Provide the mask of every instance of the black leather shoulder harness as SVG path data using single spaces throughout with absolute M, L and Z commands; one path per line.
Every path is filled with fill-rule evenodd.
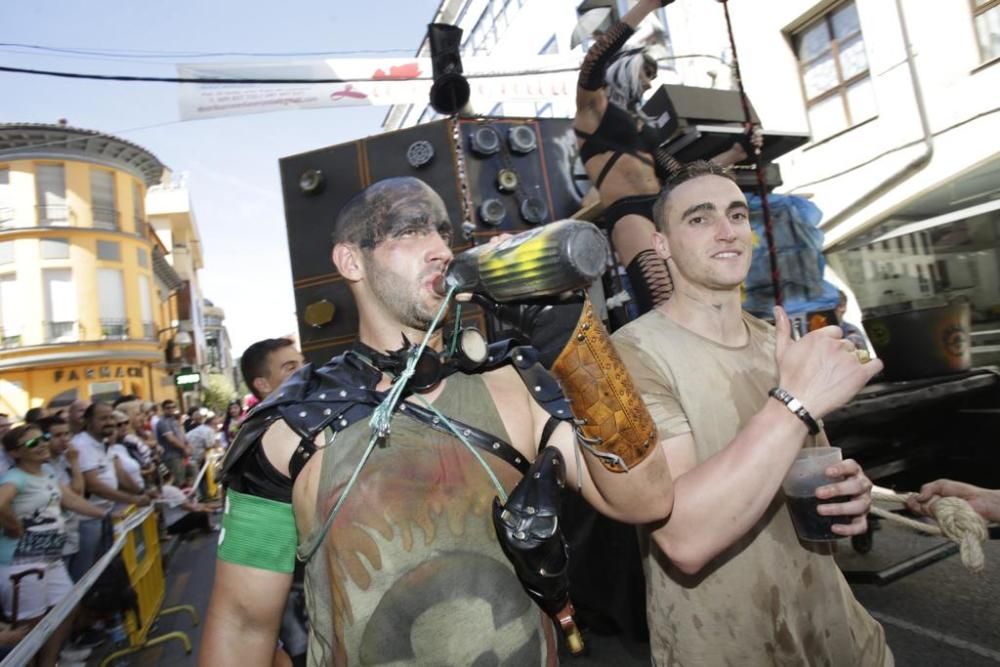
M 267 458 L 262 456 L 260 443 L 265 432 L 275 421 L 282 420 L 299 436 L 300 442 L 289 461 L 290 478 L 285 489 L 275 489 L 275 474 L 257 476 L 269 478 L 256 491 L 280 500 L 290 500 L 290 487 L 317 449 L 315 439 L 329 427 L 335 434 L 362 419 L 368 418 L 387 394 L 376 390 L 383 373 L 362 354 L 354 350 L 345 352 L 319 368 L 308 363 L 287 379 L 276 392 L 256 406 L 241 426 L 234 442 L 226 454 L 221 475 L 223 483 L 239 487 L 245 467 L 261 467 Z M 490 345 L 488 360 L 480 371 L 492 370 L 507 363 L 513 364 L 535 400 L 557 421 L 572 420 L 571 408 L 556 380 L 538 361 L 538 353 L 531 346 L 516 346 L 510 339 Z M 530 464 L 514 447 L 502 439 L 460 421 L 449 415 L 448 419 L 474 446 L 503 460 L 525 474 Z M 451 428 L 440 420 L 432 411 L 411 402 L 399 401 L 396 411 L 439 431 L 451 433 Z M 554 429 L 550 423 L 546 428 L 546 439 Z

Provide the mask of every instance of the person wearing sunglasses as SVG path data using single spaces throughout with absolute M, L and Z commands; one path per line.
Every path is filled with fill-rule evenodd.
M 60 483 L 68 487 L 79 496 L 83 496 L 85 489 L 84 477 L 80 468 L 78 451 L 70 445 L 72 435 L 68 421 L 56 415 L 43 418 L 38 422 L 38 426 L 49 441 L 50 460 L 43 465 L 43 470 L 55 476 Z M 63 550 L 64 559 L 68 569 L 70 561 L 79 549 L 79 514 L 65 510 L 63 514 L 66 526 L 66 543 Z
M 115 420 L 116 430 L 111 444 L 108 448 L 108 453 L 116 459 L 132 483 L 132 487 L 124 489 L 136 493 L 143 493 L 145 486 L 141 465 L 136 453 L 126 440 L 130 430 L 130 421 L 126 412 L 115 409 L 112 414 Z
M 107 510 L 92 505 L 59 480 L 44 464 L 49 462 L 51 435 L 43 432 L 37 425 L 27 424 L 11 429 L 2 439 L 3 446 L 16 465 L 0 477 L 0 602 L 7 616 L 12 615 L 14 591 L 11 577 L 32 569 L 42 571 L 40 576 L 25 576 L 18 584 L 17 620 L 33 625 L 53 606 L 62 600 L 70 591 L 73 585 L 62 557 L 67 535 L 62 509 L 67 509 L 97 520 L 107 515 Z M 38 665 L 55 665 L 60 647 L 67 636 L 73 619 L 69 616 L 50 637 L 36 656 Z
M 144 486 L 148 489 L 156 474 L 156 463 L 154 450 L 156 446 L 155 439 L 147 427 L 147 416 L 141 401 L 137 399 L 118 404 L 114 409 L 119 410 L 127 416 L 128 423 L 121 438 L 122 443 L 132 457 L 140 463 Z

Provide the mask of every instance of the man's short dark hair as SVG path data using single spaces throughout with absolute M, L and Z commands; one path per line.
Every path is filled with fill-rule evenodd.
M 293 345 L 293 340 L 286 338 L 274 338 L 258 341 L 250 345 L 243 353 L 240 363 L 241 372 L 245 383 L 255 397 L 262 398 L 252 384 L 255 379 L 266 376 L 268 371 L 268 358 L 270 354 L 277 350 Z
M 42 429 L 44 433 L 49 433 L 54 426 L 63 425 L 68 425 L 68 421 L 58 415 L 53 415 L 40 419 L 37 423 L 38 427 Z
M 332 245 L 349 243 L 366 250 L 374 248 L 377 244 L 399 232 L 402 228 L 420 220 L 412 220 L 418 216 L 407 215 L 407 208 L 415 202 L 426 202 L 425 196 L 434 192 L 425 182 L 413 177 L 397 177 L 382 180 L 372 184 L 353 196 L 338 213 L 331 236 Z M 452 229 L 445 212 L 444 220 L 423 220 L 424 224 L 433 224 L 441 235 L 450 237 Z M 426 208 L 421 207 L 420 215 L 426 213 Z
M 665 232 L 667 227 L 666 214 L 667 201 L 672 190 L 683 183 L 698 177 L 709 175 L 720 176 L 736 182 L 729 168 L 721 166 L 710 161 L 698 160 L 685 164 L 670 176 L 662 188 L 653 208 L 654 223 L 658 231 Z
M 45 409 L 41 407 L 33 407 L 28 410 L 25 414 L 24 421 L 27 423 L 36 423 L 43 418 L 45 413 Z
M 174 406 L 176 405 L 176 401 L 172 399 L 166 399 L 161 402 L 161 408 L 166 408 L 169 406 Z
M 94 401 L 86 408 L 83 414 L 83 418 L 85 423 L 90 422 L 92 419 L 96 411 L 96 408 L 100 405 L 104 405 L 110 408 L 112 407 L 109 403 L 102 401 Z

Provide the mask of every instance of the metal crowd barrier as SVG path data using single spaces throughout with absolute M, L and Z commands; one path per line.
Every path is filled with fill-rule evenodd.
M 199 623 L 197 610 L 192 605 L 180 605 L 162 609 L 165 592 L 165 582 L 159 538 L 159 522 L 157 514 L 149 512 L 139 525 L 125 534 L 126 541 L 121 554 L 131 583 L 137 595 L 139 614 L 129 611 L 125 615 L 129 646 L 110 653 L 99 665 L 104 667 L 119 658 L 175 639 L 182 643 L 187 654 L 191 654 L 192 646 L 189 636 L 181 631 L 172 631 L 150 638 L 149 633 L 155 621 L 164 615 L 185 611 L 191 615 L 193 626 Z
M 201 481 L 205 480 L 205 500 L 219 499 L 221 490 L 216 477 L 216 472 L 224 456 L 225 452 L 214 448 L 206 452 L 205 461 L 190 488 L 188 492 L 189 495 L 197 495 Z
M 186 611 L 192 615 L 194 625 L 198 624 L 198 613 L 190 604 L 161 609 L 165 593 L 165 582 L 160 552 L 158 517 L 152 507 L 137 509 L 133 507 L 116 527 L 117 536 L 110 550 L 102 556 L 74 586 L 66 597 L 51 609 L 13 649 L 1 663 L 0 667 L 20 667 L 29 663 L 48 638 L 74 609 L 115 557 L 121 553 L 132 585 L 138 597 L 139 612 L 138 617 L 131 611 L 124 616 L 130 645 L 109 655 L 100 663 L 104 667 L 120 657 L 175 639 L 182 642 L 188 654 L 192 651 L 191 641 L 185 633 L 176 631 L 150 638 L 149 633 L 154 622 L 165 614 Z

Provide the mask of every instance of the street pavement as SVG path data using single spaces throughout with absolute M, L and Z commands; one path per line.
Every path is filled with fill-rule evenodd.
M 986 543 L 986 571 L 978 576 L 966 571 L 957 554 L 885 586 L 854 584 L 852 588 L 860 601 L 883 625 L 897 664 L 901 667 L 995 667 L 1000 664 L 1000 539 Z M 179 545 L 169 565 L 164 606 L 192 604 L 203 613 L 207 606 L 214 570 L 215 536 L 203 536 Z M 864 555 L 856 554 L 846 540 L 838 544 L 838 563 L 846 570 L 878 570 L 939 544 L 942 538 L 927 537 L 906 529 L 884 524 L 875 532 L 872 551 Z M 573 667 L 649 665 L 648 646 L 620 635 L 603 636 L 587 631 L 585 635 L 589 654 L 579 657 L 564 657 L 563 664 Z M 121 664 L 175 667 L 194 665 L 203 625 L 193 626 L 186 613 L 162 618 L 152 635 L 178 630 L 188 632 L 195 650 L 187 656 L 180 642 L 172 641 L 126 658 Z

